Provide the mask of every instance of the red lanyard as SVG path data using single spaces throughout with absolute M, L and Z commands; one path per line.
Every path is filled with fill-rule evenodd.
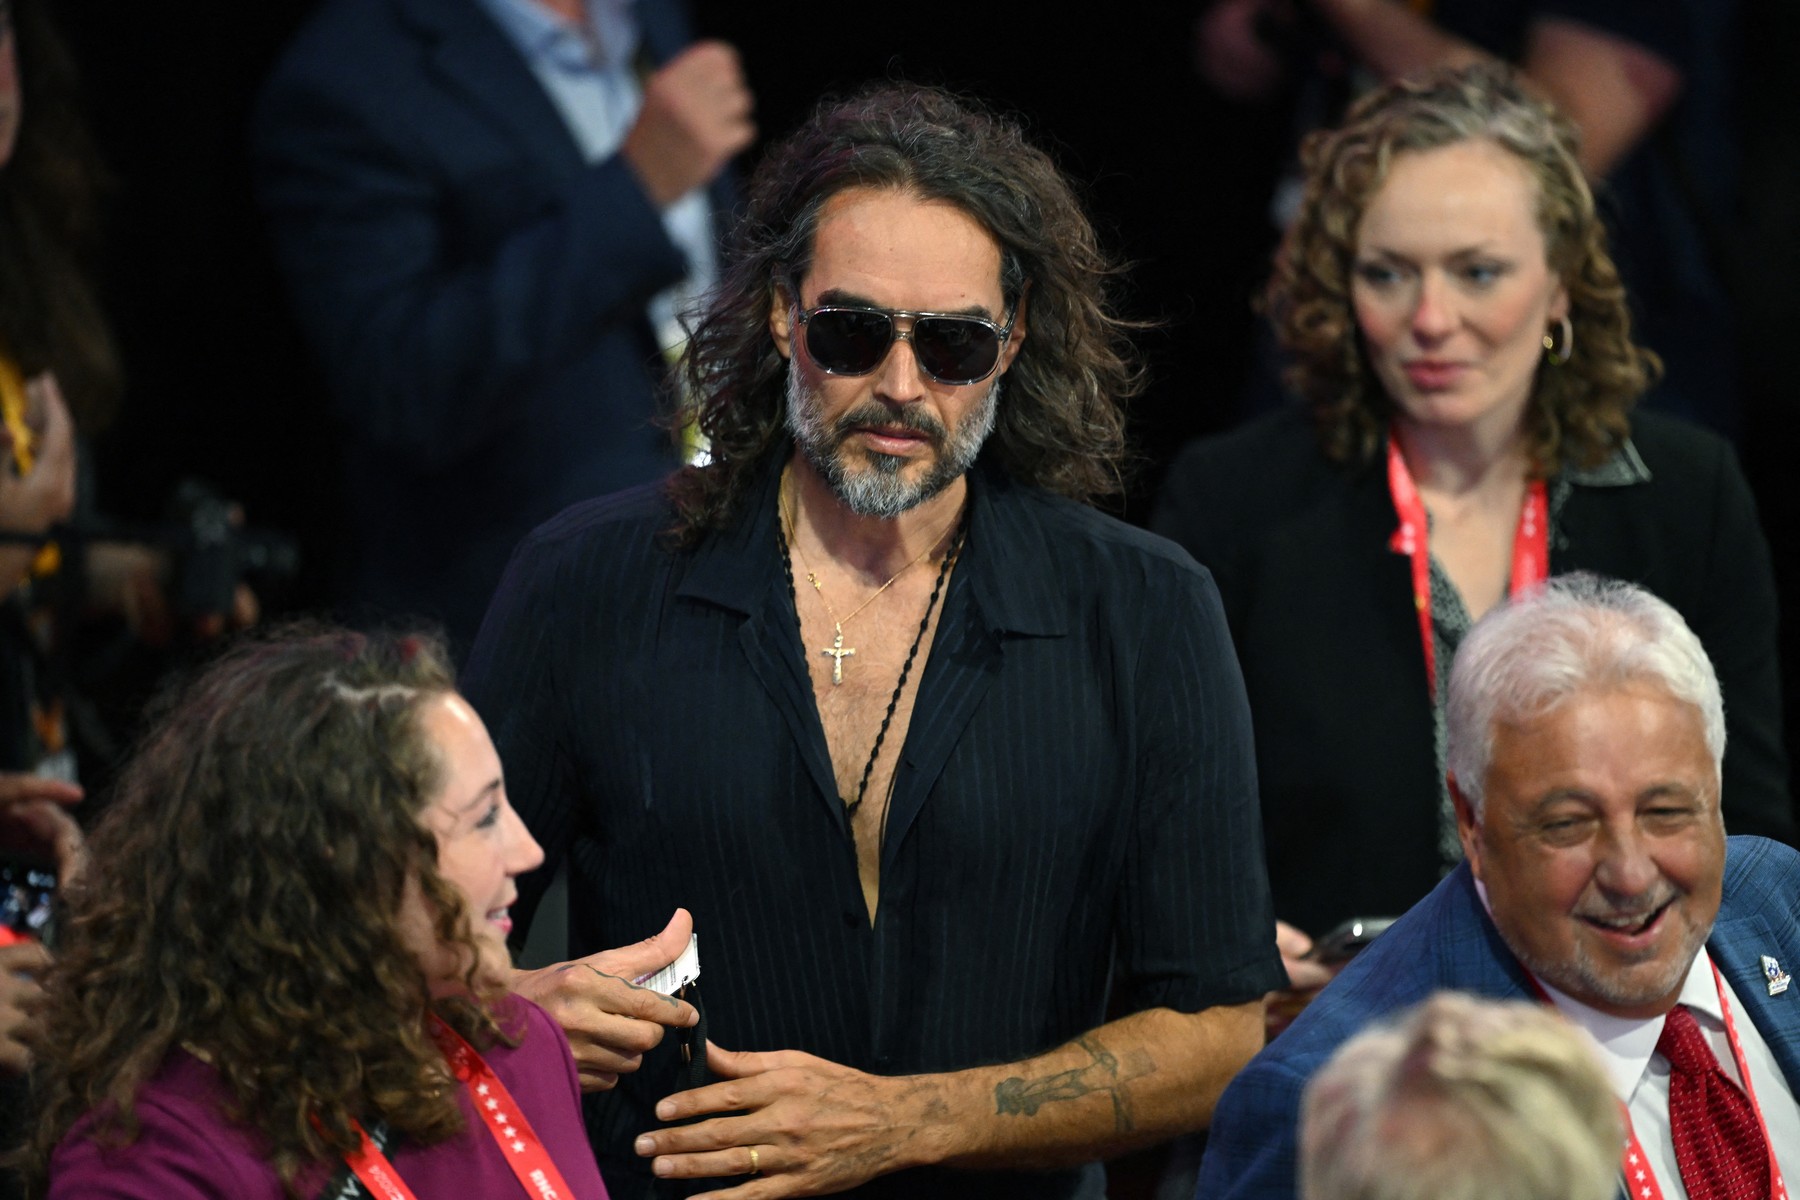
M 474 1048 L 452 1028 L 433 1013 L 430 1030 L 457 1079 L 468 1088 L 473 1105 L 524 1190 L 533 1200 L 574 1200 L 574 1195 L 508 1090 Z M 387 1158 L 359 1124 L 360 1149 L 346 1156 L 347 1165 L 376 1200 L 417 1200 Z
M 1743 1090 L 1755 1113 L 1768 1151 L 1772 1200 L 1786 1200 L 1785 1186 L 1766 1123 L 1755 1095 L 1748 1063 L 1738 1035 L 1728 993 L 1716 963 L 1711 966 L 1729 1045 L 1738 1068 Z M 1626 1130 L 1626 1139 L 1621 1165 L 1630 1200 L 1662 1200 L 1663 1194 L 1630 1119 L 1628 1107 L 1622 1100 L 1620 1107 Z M 1554 1004 L 1535 977 L 1527 973 L 1527 980 L 1542 1002 Z
M 1390 491 L 1400 523 L 1389 543 L 1389 550 L 1409 556 L 1415 607 L 1417 611 L 1429 685 L 1435 698 L 1437 681 L 1431 599 L 1427 512 L 1398 447 L 1398 440 L 1390 433 L 1387 445 L 1387 462 Z M 1544 581 L 1548 575 L 1548 509 L 1546 485 L 1536 478 L 1529 485 L 1515 534 L 1508 595 L 1514 596 Z

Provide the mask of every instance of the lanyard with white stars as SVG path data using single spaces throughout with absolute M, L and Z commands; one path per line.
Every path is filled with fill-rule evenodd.
M 540 1200 L 574 1200 L 574 1195 L 508 1090 L 476 1050 L 452 1028 L 433 1013 L 430 1030 L 455 1076 L 468 1090 L 476 1112 L 489 1131 L 527 1196 Z M 357 1151 L 345 1157 L 348 1166 L 376 1200 L 417 1200 L 387 1158 L 360 1127 L 361 1145 Z
M 1715 962 L 1712 967 L 1728 1041 L 1738 1068 L 1744 1091 L 1761 1127 L 1765 1145 L 1769 1148 L 1770 1200 L 1786 1200 L 1785 1186 L 1762 1113 L 1754 1093 L 1749 1070 L 1721 974 Z M 1662 1200 L 1663 1194 L 1630 1120 L 1629 1111 L 1622 1105 L 1627 1137 L 1622 1163 L 1623 1177 L 1628 1189 L 1630 1200 Z

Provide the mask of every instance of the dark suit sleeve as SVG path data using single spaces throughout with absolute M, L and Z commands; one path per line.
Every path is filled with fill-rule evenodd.
M 1728 832 L 1767 836 L 1793 844 L 1795 840 L 1794 814 L 1788 789 L 1777 637 L 1778 607 L 1770 553 L 1759 524 L 1752 496 L 1731 449 L 1720 443 L 1712 479 L 1711 520 L 1703 578 L 1707 604 L 1693 619 L 1694 632 L 1701 638 L 1718 674 L 1726 710 L 1727 746 L 1723 769 L 1722 805 Z
M 485 721 L 501 758 L 508 798 L 546 854 L 542 867 L 519 879 L 519 900 L 514 904 L 515 942 L 523 942 L 537 906 L 569 847 L 578 801 L 565 732 L 570 725 L 564 675 L 558 668 L 571 638 L 557 606 L 560 544 L 535 536 L 520 545 L 493 600 L 461 680 L 463 693 Z
M 1278 1057 L 1264 1052 L 1239 1074 L 1224 1092 L 1210 1128 L 1194 1200 L 1294 1200 L 1297 1194 L 1297 1137 L 1301 1100 L 1307 1079 Z
M 481 165 L 454 161 L 455 146 L 433 145 L 430 114 L 416 84 L 387 93 L 334 76 L 288 71 L 277 75 L 259 104 L 254 142 L 259 191 L 297 312 L 330 376 L 342 415 L 364 438 L 405 454 L 424 469 L 440 468 L 465 456 L 506 423 L 531 419 L 519 406 L 530 385 L 569 366 L 612 324 L 644 321 L 643 303 L 657 291 L 677 281 L 688 267 L 620 155 L 578 170 L 563 193 L 526 212 L 489 245 L 483 220 L 512 221 L 493 212 L 520 200 L 520 171 L 501 161 Z

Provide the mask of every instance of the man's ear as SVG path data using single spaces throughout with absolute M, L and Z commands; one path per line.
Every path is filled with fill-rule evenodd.
M 1482 854 L 1482 837 L 1478 818 L 1471 803 L 1459 785 L 1455 775 L 1451 774 L 1447 779 L 1453 803 L 1459 837 L 1466 858 L 1476 879 L 1484 881 Z
M 769 331 L 779 354 L 785 359 L 792 359 L 792 321 L 794 301 L 784 285 L 777 283 L 770 288 L 770 309 L 768 321 Z

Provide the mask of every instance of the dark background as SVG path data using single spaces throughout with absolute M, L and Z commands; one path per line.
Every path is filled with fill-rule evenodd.
M 52 10 L 84 70 L 94 128 L 114 174 L 105 291 L 129 375 L 125 411 L 96 447 L 104 504 L 122 516 L 154 516 L 177 479 L 197 474 L 246 504 L 252 523 L 290 530 L 301 542 L 307 570 L 265 597 L 274 611 L 322 610 L 329 602 L 341 523 L 335 442 L 320 381 L 292 324 L 251 197 L 245 144 L 249 105 L 277 53 L 313 6 L 308 0 L 122 6 L 114 0 L 52 0 Z M 1106 244 L 1131 266 L 1119 289 L 1125 311 L 1160 323 L 1139 341 L 1151 371 L 1149 389 L 1133 411 L 1140 460 L 1122 511 L 1142 521 L 1163 467 L 1188 437 L 1225 428 L 1237 418 L 1253 325 L 1248 302 L 1271 248 L 1265 197 L 1290 140 L 1284 106 L 1238 107 L 1211 94 L 1192 70 L 1193 7 L 1132 1 L 1088 8 L 1072 23 L 1037 5 L 771 6 L 704 0 L 694 6 L 698 30 L 739 46 L 765 137 L 790 129 L 822 93 L 883 76 L 949 84 L 1016 111 L 1082 186 Z M 1761 502 L 1793 631 L 1800 584 L 1800 508 L 1793 487 L 1790 285 L 1800 277 L 1800 150 L 1789 114 L 1800 111 L 1800 83 L 1783 56 L 1800 42 L 1800 1 L 1749 0 L 1744 70 L 1750 201 L 1735 234 L 1751 305 L 1744 314 L 1746 462 Z M 1788 635 L 1788 696 L 1800 696 L 1800 660 Z M 1790 752 L 1800 749 L 1793 702 L 1789 706 Z

